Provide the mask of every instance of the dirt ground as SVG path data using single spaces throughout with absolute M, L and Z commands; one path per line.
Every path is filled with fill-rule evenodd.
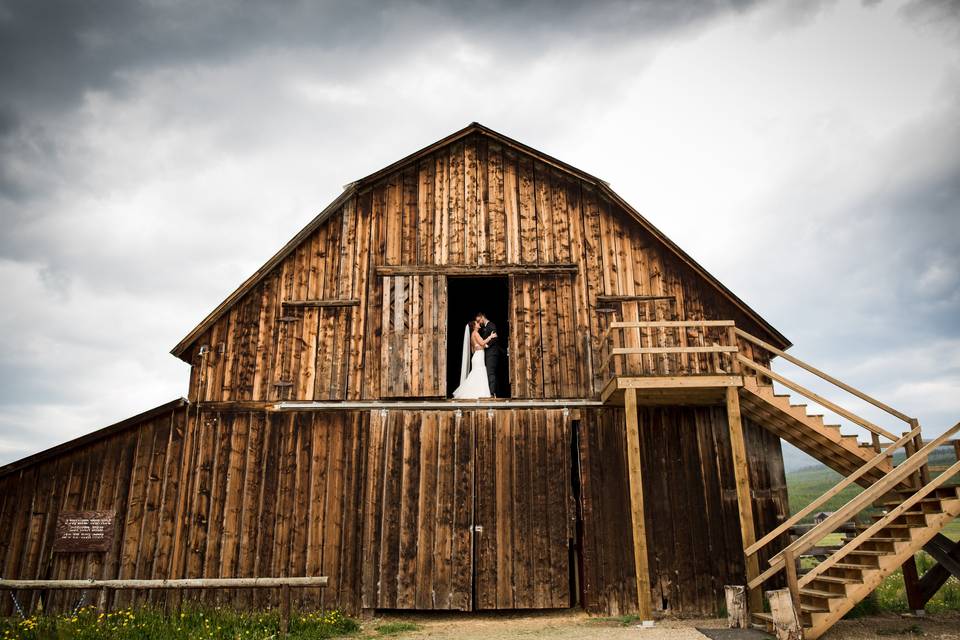
M 364 622 L 362 636 L 369 638 L 384 637 L 376 627 L 399 622 L 413 622 L 418 628 L 412 631 L 403 631 L 390 636 L 407 639 L 454 640 L 483 640 L 532 639 L 569 640 L 591 638 L 610 640 L 706 640 L 696 628 L 724 628 L 726 620 L 716 619 L 694 620 L 659 620 L 653 629 L 641 629 L 634 623 L 624 624 L 620 620 L 599 618 L 575 611 L 552 611 L 531 613 L 447 614 L 388 614 Z M 931 615 L 924 618 L 903 618 L 895 615 L 871 617 L 841 621 L 822 640 L 872 640 L 887 638 L 923 638 L 933 640 L 960 639 L 960 613 Z

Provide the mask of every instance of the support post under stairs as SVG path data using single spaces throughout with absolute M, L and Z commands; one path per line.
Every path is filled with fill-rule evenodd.
M 756 542 L 753 509 L 750 486 L 749 473 L 740 407 L 738 389 L 734 387 L 726 387 L 726 405 L 738 504 L 739 518 L 743 547 L 748 548 Z M 746 557 L 747 583 L 759 576 L 759 560 L 756 553 Z M 750 589 L 749 597 L 751 612 L 762 612 L 762 595 L 759 588 Z

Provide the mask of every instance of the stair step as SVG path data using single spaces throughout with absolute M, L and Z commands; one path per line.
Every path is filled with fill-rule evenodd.
M 867 550 L 855 549 L 857 550 L 850 551 L 848 555 L 857 555 L 878 556 L 876 557 L 890 555 L 892 554 L 890 552 L 873 550 Z
M 911 511 L 906 511 L 900 514 L 898 517 L 909 516 L 921 516 L 928 515 L 927 513 L 920 510 L 909 510 Z M 872 514 L 871 517 L 875 520 L 879 520 L 887 516 L 883 514 Z
M 839 563 L 839 562 L 835 564 L 834 563 L 833 568 L 843 569 L 858 570 L 874 570 L 878 568 L 868 565 L 864 565 L 849 563 Z
M 808 588 L 804 588 L 799 591 L 800 595 L 805 595 L 820 598 L 837 598 L 842 599 L 846 597 L 845 593 L 840 593 Z
M 824 607 L 824 606 L 801 603 L 800 608 L 802 612 L 809 613 L 825 613 L 830 612 L 829 607 Z
M 929 503 L 935 503 L 939 504 L 943 502 L 944 498 L 931 497 L 927 497 L 919 500 L 914 504 Z M 902 504 L 903 500 L 892 500 L 880 504 L 884 505 L 882 506 L 896 507 Z
M 863 581 L 857 579 L 832 576 L 822 574 L 814 578 L 813 582 L 820 581 L 838 584 L 859 584 Z
M 875 537 L 868 538 L 865 542 L 889 543 L 893 543 L 907 541 L 911 539 L 908 537 L 891 537 L 887 536 L 881 537 Z M 851 542 L 854 538 L 850 537 L 844 538 L 844 543 Z

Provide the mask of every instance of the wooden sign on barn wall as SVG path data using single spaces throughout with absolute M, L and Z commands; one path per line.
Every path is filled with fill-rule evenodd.
M 114 542 L 116 513 L 113 509 L 104 511 L 68 511 L 62 512 L 58 515 L 53 546 L 53 552 L 107 552 Z

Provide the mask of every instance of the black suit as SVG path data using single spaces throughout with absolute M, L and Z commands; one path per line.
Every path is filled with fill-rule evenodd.
M 497 368 L 500 349 L 498 343 L 498 338 L 493 338 L 487 345 L 484 356 L 487 371 L 489 388 L 490 392 L 493 396 L 497 396 Z M 480 337 L 485 340 L 489 336 L 497 331 L 495 324 L 490 320 L 478 330 Z

